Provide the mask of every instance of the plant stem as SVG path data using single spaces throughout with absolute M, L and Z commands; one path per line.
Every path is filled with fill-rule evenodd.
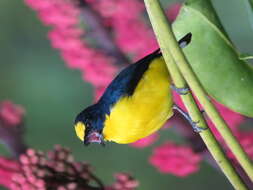
M 182 62 L 186 63 L 182 66 L 189 68 L 189 67 L 181 50 L 178 45 L 158 0 L 144 0 L 150 19 L 152 25 L 158 41 L 169 71 L 176 87 L 181 88 L 186 88 L 186 82 L 183 77 L 184 76 L 188 82 L 194 93 L 199 99 L 199 93 L 195 92 L 196 85 L 202 91 L 200 84 L 196 82 L 197 80 L 193 72 L 184 72 L 180 73 L 176 63 L 178 63 L 179 68 L 185 71 L 181 67 Z M 219 144 L 215 138 L 206 124 L 192 96 L 189 92 L 187 95 L 180 95 L 191 117 L 195 121 L 199 121 L 198 125 L 205 129 L 207 129 L 199 133 L 204 142 L 217 163 L 229 180 L 236 190 L 248 189 L 247 188 L 239 176 L 236 172 L 232 165 L 226 157 Z M 205 94 L 203 93 L 207 101 L 212 105 Z M 215 114 L 215 117 L 220 118 L 219 114 Z M 226 130 L 225 129 L 226 133 L 230 133 L 230 130 Z M 194 80 L 195 82 L 193 85 L 191 80 Z M 173 52 L 173 56 L 172 56 L 170 52 Z M 203 106 L 203 101 L 200 101 L 202 104 Z M 209 114 L 210 110 L 206 113 Z M 212 119 L 214 117 L 209 117 Z M 206 108 L 205 106 L 202 107 Z
M 191 89 L 198 99 L 209 117 L 215 125 L 217 129 L 220 133 L 224 140 L 235 156 L 238 161 L 253 182 L 253 165 L 250 159 L 236 139 L 233 135 L 230 129 L 226 123 L 220 115 L 215 107 L 208 98 L 207 94 L 191 68 L 178 44 L 169 24 L 166 24 L 166 19 L 160 6 L 160 14 L 162 14 L 164 18 L 163 23 L 165 23 L 166 29 L 166 36 L 162 38 L 165 39 L 166 43 L 163 47 L 167 48 L 163 50 L 170 52 L 173 52 L 173 57 L 180 71 L 184 77 Z
M 7 146 L 13 157 L 13 158 L 18 159 L 21 154 L 25 153 L 27 146 L 24 141 L 23 135 L 24 125 L 25 124 L 21 123 L 15 126 L 10 126 L 0 118 L 0 143 L 2 143 Z
M 175 113 L 172 118 L 171 117 L 166 125 L 169 126 L 173 126 L 172 130 L 176 133 L 181 136 L 189 143 L 191 147 L 194 152 L 200 154 L 207 163 L 215 169 L 220 172 L 222 172 L 210 153 L 206 147 L 205 143 L 203 141 L 200 136 L 195 133 L 190 126 L 191 126 L 189 122 L 180 114 L 176 112 Z M 242 179 L 249 189 L 253 189 L 253 183 L 247 175 L 239 164 L 239 163 L 233 160 L 231 162 L 234 167 L 239 175 Z

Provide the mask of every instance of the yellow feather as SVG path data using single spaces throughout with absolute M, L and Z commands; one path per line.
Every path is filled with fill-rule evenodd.
M 85 128 L 86 129 L 84 124 L 82 122 L 78 122 L 75 126 L 75 130 L 76 134 L 80 140 L 84 141 L 85 132 Z
M 110 116 L 107 115 L 104 125 L 103 134 L 105 140 L 112 141 L 119 143 L 125 144 L 134 142 L 151 134 L 161 128 L 166 121 L 173 115 L 172 106 L 173 105 L 172 96 L 170 88 L 170 78 L 164 61 L 162 57 L 155 59 L 149 66 L 148 70 L 144 74 L 142 78 L 139 82 L 135 90 L 133 95 L 128 97 L 123 97 L 112 107 L 111 111 Z

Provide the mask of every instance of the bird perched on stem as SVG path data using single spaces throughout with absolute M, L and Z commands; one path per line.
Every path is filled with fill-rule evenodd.
M 78 114 L 75 120 L 75 127 L 76 135 L 87 145 L 94 142 L 102 144 L 106 141 L 111 141 L 122 144 L 132 143 L 149 135 L 161 128 L 164 124 L 173 114 L 173 108 L 175 108 L 172 97 L 171 84 L 171 79 L 164 60 L 160 52 L 160 48 L 135 63 L 130 65 L 121 71 L 109 85 L 104 93 L 97 103 L 88 107 Z M 178 42 L 181 48 L 185 47 L 191 40 L 191 33 L 189 33 Z M 194 125 L 188 117 L 187 119 Z M 181 91 L 185 89 L 177 89 Z

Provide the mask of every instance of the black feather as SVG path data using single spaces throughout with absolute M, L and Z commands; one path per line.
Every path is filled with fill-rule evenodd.
M 110 107 L 117 102 L 120 97 L 125 96 L 131 96 L 136 88 L 143 75 L 148 68 L 150 64 L 154 59 L 159 57 L 161 56 L 160 49 L 158 49 L 152 53 L 135 63 L 130 65 L 119 73 L 117 76 L 111 83 L 107 88 L 105 92 L 99 101 L 99 103 L 101 103 Z
M 188 45 L 191 41 L 192 35 L 191 33 L 187 33 L 184 37 L 179 40 L 178 43 L 181 48 L 183 48 Z

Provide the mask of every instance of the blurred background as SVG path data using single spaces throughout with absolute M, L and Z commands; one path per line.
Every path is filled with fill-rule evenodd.
M 83 81 L 79 71 L 71 70 L 67 68 L 59 55 L 58 51 L 52 48 L 47 38 L 47 34 L 48 28 L 44 27 L 36 17 L 36 13 L 26 6 L 22 0 L 0 0 L 0 22 L 1 26 L 0 35 L 0 100 L 11 99 L 14 103 L 22 105 L 26 111 L 26 127 L 25 140 L 28 145 L 36 149 L 43 150 L 47 150 L 52 148 L 54 144 L 60 144 L 70 148 L 77 160 L 84 160 L 90 163 L 95 168 L 95 172 L 105 183 L 109 183 L 113 180 L 112 176 L 114 172 L 124 171 L 130 173 L 141 182 L 139 189 L 151 190 L 156 189 L 162 190 L 169 189 L 232 189 L 230 185 L 222 174 L 203 162 L 199 172 L 184 178 L 179 178 L 172 175 L 159 173 L 155 168 L 148 163 L 148 159 L 151 153 L 152 147 L 145 148 L 140 150 L 126 145 L 120 145 L 112 143 L 107 143 L 105 148 L 98 145 L 92 145 L 88 147 L 84 147 L 80 141 L 76 138 L 73 128 L 73 121 L 77 113 L 93 102 L 93 90 L 91 85 Z M 241 51 L 245 53 L 253 53 L 253 40 L 252 36 L 253 24 L 253 18 L 248 16 L 252 13 L 245 1 L 230 0 L 228 5 L 227 1 L 212 0 L 213 4 L 225 28 L 232 40 Z M 162 131 L 161 138 L 153 146 L 159 144 L 166 139 L 172 139 L 177 142 L 181 142 L 183 140 L 171 131 Z M 9 152 L 0 143 L 0 154 L 9 156 Z M 167 4 L 178 1 L 163 0 L 163 4 Z

